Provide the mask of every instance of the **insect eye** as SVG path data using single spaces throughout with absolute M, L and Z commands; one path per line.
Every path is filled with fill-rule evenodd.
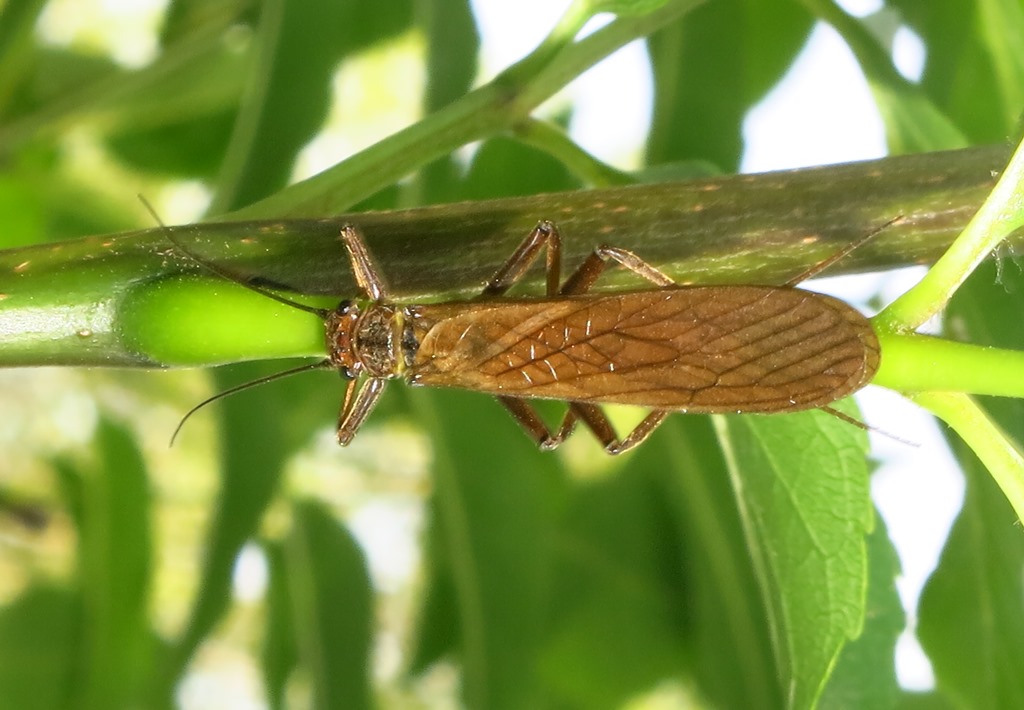
M 350 300 L 343 300 L 337 305 L 336 312 L 341 315 L 347 314 L 349 310 L 353 307 L 353 302 Z
M 341 366 L 337 369 L 340 375 L 344 380 L 352 380 L 356 378 L 356 377 L 352 369 L 346 366 Z

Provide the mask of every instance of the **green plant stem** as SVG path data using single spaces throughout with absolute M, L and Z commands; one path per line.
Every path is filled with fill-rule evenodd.
M 635 184 L 637 180 L 627 173 L 620 171 L 589 154 L 567 136 L 562 129 L 547 122 L 530 118 L 513 127 L 515 136 L 527 144 L 537 148 L 553 156 L 587 183 L 596 187 L 606 187 Z
M 1020 144 L 991 193 L 951 247 L 931 268 L 922 280 L 878 315 L 875 320 L 879 328 L 893 332 L 912 332 L 943 309 L 956 290 L 984 258 L 1000 243 L 1024 224 L 1024 144 Z
M 395 211 L 354 214 L 330 219 L 216 223 L 171 227 L 179 242 L 237 275 L 281 288 L 283 292 L 323 297 L 324 305 L 359 296 L 337 235 L 345 222 L 360 226 L 397 299 L 416 299 L 473 296 L 540 218 L 554 219 L 562 230 L 564 268 L 580 263 L 599 242 L 634 250 L 682 283 L 783 283 L 898 213 L 905 219 L 829 271 L 875 270 L 938 258 L 991 188 L 990 174 L 1006 157 L 999 147 L 909 156 L 805 170 L 551 194 Z M 311 336 L 310 321 L 268 306 L 254 293 L 233 312 L 206 307 L 225 296 L 227 286 L 175 251 L 163 229 L 0 251 L 0 366 L 91 365 L 147 367 L 219 364 L 227 361 L 310 354 L 320 341 Z M 185 273 L 198 274 L 191 298 L 174 305 L 173 289 L 164 283 Z M 609 288 L 638 285 L 622 270 L 611 270 L 601 283 Z M 219 332 L 231 329 L 245 335 L 229 350 Z M 537 286 L 543 270 L 537 265 L 523 286 Z M 276 327 L 295 332 L 264 337 L 259 332 Z M 170 342 L 193 343 L 183 352 L 165 347 Z
M 615 19 L 608 25 L 579 41 L 565 45 L 568 34 L 580 21 L 570 12 L 536 51 L 489 82 L 441 110 L 316 176 L 290 186 L 259 202 L 221 217 L 226 220 L 331 215 L 344 210 L 403 178 L 418 167 L 474 141 L 506 132 L 529 115 L 540 104 L 589 67 L 631 41 L 645 36 L 700 4 L 703 0 L 673 0 L 649 14 Z
M 976 454 L 991 474 L 1013 507 L 1019 520 L 1024 520 L 1024 459 L 1017 445 L 986 414 L 967 394 L 944 392 L 928 392 L 910 395 L 910 399 L 934 414 L 952 427 Z
M 1024 352 L 957 342 L 935 337 L 916 334 L 896 334 L 880 331 L 879 336 L 882 354 L 881 366 L 872 383 L 905 393 L 943 391 L 1014 397 L 1024 397 Z

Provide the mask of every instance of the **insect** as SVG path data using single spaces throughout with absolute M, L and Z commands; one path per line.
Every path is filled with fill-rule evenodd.
M 365 303 L 343 300 L 334 310 L 309 307 L 247 282 L 188 252 L 188 256 L 213 272 L 281 302 L 319 316 L 325 323 L 326 359 L 246 383 L 208 398 L 187 413 L 178 428 L 197 410 L 219 398 L 268 381 L 312 369 L 336 369 L 347 381 L 337 427 L 337 441 L 343 446 L 350 443 L 379 400 L 389 379 L 403 379 L 410 384 L 460 388 L 493 394 L 543 451 L 556 448 L 582 421 L 611 455 L 625 452 L 646 440 L 670 413 L 778 413 L 820 408 L 860 425 L 827 405 L 867 385 L 879 367 L 880 351 L 877 338 L 865 315 L 835 298 L 795 288 L 801 281 L 816 275 L 901 218 L 896 218 L 781 286 L 682 286 L 628 250 L 599 245 L 564 283 L 560 283 L 561 238 L 553 222 L 540 221 L 473 300 L 407 306 L 390 300 L 388 286 L 356 226 L 344 226 L 340 235 Z M 623 266 L 657 288 L 607 293 L 589 292 L 608 265 Z M 546 249 L 546 296 L 532 298 L 503 298 L 537 258 Z M 632 431 L 620 439 L 600 405 L 604 404 L 638 405 L 652 409 Z M 569 407 L 557 429 L 551 429 L 541 418 L 530 399 L 564 400 Z

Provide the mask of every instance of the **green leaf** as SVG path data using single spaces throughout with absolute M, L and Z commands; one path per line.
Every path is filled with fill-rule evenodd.
M 927 692 L 923 693 L 915 692 L 904 692 L 900 698 L 897 707 L 901 710 L 953 710 L 954 706 L 944 696 L 937 692 Z
M 45 145 L 76 125 L 91 123 L 107 130 L 123 128 L 134 130 L 170 124 L 234 107 L 241 89 L 246 59 L 241 52 L 231 50 L 220 40 L 225 27 L 216 24 L 198 31 L 196 35 L 169 48 L 153 62 L 137 70 L 128 71 L 109 58 L 87 53 L 48 49 L 39 51 L 34 74 L 26 84 L 11 116 L 0 128 L 0 144 L 9 152 L 26 144 Z
M 656 87 L 653 122 L 647 149 L 647 163 L 703 160 L 731 173 L 738 167 L 743 148 L 742 122 L 753 103 L 779 81 L 803 45 L 811 26 L 811 16 L 795 3 L 766 3 L 749 0 L 718 0 L 704 4 L 686 17 L 653 35 L 649 41 Z
M 580 483 L 573 491 L 558 534 L 558 553 L 550 598 L 550 630 L 539 664 L 547 696 L 555 707 L 618 708 L 626 701 L 668 679 L 683 677 L 685 651 L 681 636 L 689 615 L 685 602 L 687 590 L 675 548 L 664 543 L 672 538 L 673 524 L 662 493 L 659 466 L 637 467 L 630 457 L 620 469 L 602 480 Z
M 204 0 L 170 0 L 162 24 L 159 29 L 159 42 L 162 47 L 173 47 L 176 43 L 203 32 L 212 26 L 222 25 L 226 27 L 241 25 L 248 27 L 259 8 L 247 0 L 222 0 L 217 3 L 210 3 Z
M 666 422 L 631 462 L 630 469 L 642 467 L 659 476 L 675 530 L 664 542 L 677 549 L 684 593 L 675 600 L 676 614 L 685 619 L 689 666 L 700 691 L 717 707 L 781 707 L 782 693 L 777 660 L 773 652 L 765 605 L 758 584 L 728 469 L 709 417 L 678 415 Z
M 534 446 L 495 402 L 476 394 L 441 390 L 416 391 L 412 407 L 427 427 L 435 447 L 433 471 L 436 518 L 430 521 L 449 567 L 459 615 L 457 648 L 462 667 L 462 698 L 468 707 L 517 708 L 533 706 L 539 699 L 535 663 L 544 628 L 547 591 L 553 569 L 555 523 L 563 482 L 555 456 L 539 457 Z
M 286 458 L 302 439 L 275 414 L 289 410 L 288 392 L 302 386 L 302 382 L 291 382 L 289 386 L 266 387 L 243 396 L 227 399 L 218 406 L 223 422 L 221 481 L 216 510 L 207 534 L 199 589 L 183 631 L 175 641 L 162 669 L 159 683 L 154 686 L 155 702 L 166 704 L 187 666 L 194 651 L 212 630 L 229 607 L 232 574 L 236 558 L 244 544 L 253 537 L 259 523 L 277 488 Z M 264 370 L 249 366 L 218 371 L 218 381 L 223 389 L 252 379 Z
M 298 653 L 292 601 L 283 546 L 276 542 L 264 542 L 263 547 L 269 566 L 269 583 L 266 596 L 267 614 L 267 625 L 261 654 L 261 669 L 269 707 L 278 710 L 285 708 L 285 694 L 287 682 L 298 661 Z
M 367 37 L 377 41 L 405 26 L 410 18 L 410 3 L 406 0 L 370 5 L 353 0 L 308 0 L 304 2 L 269 1 L 262 3 L 258 34 L 257 66 L 253 75 L 253 83 L 244 99 L 218 183 L 218 191 L 210 213 L 217 214 L 243 206 L 265 197 L 286 184 L 296 154 L 322 124 L 329 105 L 332 74 L 344 54 L 367 44 Z
M 1010 571 L 1024 566 L 1024 543 L 1015 514 L 976 458 L 957 438 L 951 437 L 952 446 L 967 476 L 967 489 L 963 509 L 955 524 L 940 563 L 922 595 L 918 634 L 934 665 L 938 687 L 956 701 L 978 707 L 1016 707 L 1024 696 L 1016 661 L 1024 652 L 1024 592 L 1020 575 Z M 947 311 L 946 328 L 959 338 L 1005 348 L 1024 349 L 1024 331 L 1014 325 L 1024 304 L 1024 277 L 1016 267 L 1002 268 L 999 262 L 981 265 L 955 295 Z M 991 398 L 982 403 L 1008 435 L 1019 441 L 1024 440 L 1024 403 L 1016 399 Z
M 516 141 L 505 138 L 496 138 L 482 143 L 475 156 L 462 188 L 462 194 L 471 199 L 483 199 L 535 194 L 539 192 L 553 192 L 581 187 L 578 181 L 571 176 L 563 165 L 550 156 Z M 543 219 L 546 215 L 537 215 L 536 220 Z
M 426 71 L 426 84 L 424 98 L 424 114 L 428 115 L 448 105 L 470 90 L 477 71 L 477 58 L 479 50 L 479 36 L 468 0 L 425 0 L 418 3 L 417 10 L 427 42 Z M 446 155 L 424 166 L 402 191 L 410 204 L 432 204 L 452 201 L 462 198 L 459 186 L 462 170 L 455 156 Z
M 323 710 L 332 708 L 357 710 L 372 707 L 370 683 L 370 652 L 373 609 L 370 582 L 363 553 L 353 538 L 322 504 L 310 501 L 296 503 L 293 512 L 293 528 L 284 545 L 286 572 L 300 662 L 308 671 L 313 691 L 314 707 Z
M 472 86 L 476 71 L 475 57 L 479 47 L 479 37 L 470 5 L 468 0 L 428 0 L 420 3 L 428 45 L 425 102 L 425 112 L 429 113 L 442 108 L 466 93 Z
M 25 78 L 27 69 L 35 57 L 35 47 L 33 43 L 33 31 L 39 16 L 45 5 L 45 0 L 11 0 L 4 5 L 0 14 L 0 113 L 2 113 L 12 95 Z
M 955 148 L 968 145 L 968 141 L 956 125 L 919 87 L 903 77 L 895 68 L 889 52 L 862 22 L 850 16 L 832 0 L 802 0 L 821 19 L 831 24 L 842 36 L 854 54 L 864 73 L 886 126 L 887 138 L 890 153 L 896 154 Z
M 215 177 L 223 159 L 235 117 L 234 111 L 225 110 L 217 113 L 205 114 L 193 119 L 152 127 L 130 126 L 108 138 L 109 147 L 120 159 L 138 169 L 176 176 L 183 179 L 194 178 L 211 179 Z
M 905 614 L 895 583 L 900 570 L 899 561 L 882 519 L 876 514 L 874 528 L 867 538 L 868 556 L 868 579 L 867 606 L 863 634 L 844 648 L 819 703 L 822 708 L 889 708 L 896 707 L 900 694 L 895 665 L 897 640 L 905 626 Z
M 0 246 L 7 248 L 33 243 L 44 230 L 45 219 L 45 206 L 35 186 L 26 183 L 23 175 L 12 176 L 4 175 L 0 177 L 0 218 L 5 226 L 0 238 Z
M 412 639 L 412 645 L 406 670 L 408 677 L 423 674 L 434 664 L 446 657 L 456 655 L 462 633 L 460 626 L 459 605 L 451 561 L 448 557 L 446 543 L 440 520 L 439 502 L 436 495 L 430 499 L 429 518 L 432 522 L 425 537 L 424 568 L 424 582 Z
M 75 592 L 40 581 L 10 603 L 0 606 L 0 689 L 0 710 L 61 710 L 67 707 L 67 699 L 82 688 L 74 682 L 80 664 L 82 611 L 81 596 Z
M 109 58 L 59 48 L 36 47 L 28 73 L 4 113 L 6 123 L 36 110 L 41 110 L 48 114 L 57 110 L 53 106 L 62 104 L 61 99 L 81 88 L 121 74 L 116 64 Z M 75 106 L 64 106 L 64 110 L 71 112 L 83 109 L 82 102 L 76 102 Z
M 147 619 L 151 570 L 149 489 L 145 464 L 129 431 L 101 419 L 98 442 L 101 459 L 81 473 L 81 519 L 79 532 L 80 578 L 84 605 L 80 677 L 77 694 L 81 708 L 117 708 L 136 701 L 149 671 L 150 632 Z
M 788 415 L 727 417 L 718 425 L 759 583 L 766 607 L 787 708 L 810 708 L 817 700 L 839 654 L 848 641 L 859 636 L 864 625 L 867 560 L 865 537 L 874 523 L 865 461 L 866 433 L 821 411 Z
M 1014 41 L 1024 29 L 1024 20 L 1019 3 L 1003 0 L 950 0 L 938 3 L 915 0 L 895 0 L 890 4 L 899 11 L 905 21 L 926 43 L 928 55 L 920 85 L 935 104 L 941 108 L 974 143 L 1002 141 L 1016 127 L 1022 98 L 1024 56 Z
M 938 687 L 960 707 L 1016 708 L 1024 705 L 1024 679 L 1020 672 L 1019 659 L 1024 657 L 1024 583 L 1019 572 L 1024 566 L 1024 541 L 1016 515 L 985 469 L 961 443 L 953 444 L 968 478 L 964 504 L 936 570 L 925 587 L 920 603 L 918 636 L 933 665 Z

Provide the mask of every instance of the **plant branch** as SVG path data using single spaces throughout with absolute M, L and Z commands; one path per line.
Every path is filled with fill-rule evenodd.
M 889 306 L 875 320 L 881 328 L 895 332 L 911 332 L 943 309 L 956 290 L 977 266 L 997 245 L 1024 225 L 1024 142 L 1017 149 L 995 187 L 949 250 L 940 258 L 919 283 Z
M 1024 520 L 1024 459 L 1019 448 L 979 406 L 966 394 L 946 392 L 929 392 L 909 395 L 910 399 L 931 412 L 944 421 L 968 444 L 991 474 L 1013 507 L 1019 520 Z
M 242 278 L 297 294 L 319 297 L 323 306 L 358 294 L 337 236 L 343 223 L 360 227 L 398 298 L 416 299 L 474 295 L 539 219 L 556 220 L 564 236 L 563 264 L 580 263 L 599 242 L 634 250 L 683 283 L 782 283 L 898 214 L 905 218 L 829 272 L 875 270 L 936 259 L 983 201 L 1006 154 L 1000 146 L 893 158 L 814 169 L 550 194 L 394 211 L 354 214 L 328 219 L 212 223 L 173 227 L 177 241 Z M 211 276 L 173 249 L 163 228 L 0 252 L 0 365 L 200 366 L 238 360 L 308 355 L 323 347 L 308 314 L 294 313 L 256 294 L 232 295 L 237 288 Z M 611 271 L 603 283 L 611 288 L 637 285 L 620 271 Z M 226 346 L 224 333 L 231 328 L 239 334 L 236 346 Z M 540 267 L 529 273 L 526 288 L 541 283 Z
M 252 205 L 222 216 L 226 220 L 334 215 L 402 179 L 417 168 L 472 142 L 509 131 L 543 102 L 588 68 L 624 45 L 645 36 L 700 4 L 703 0 L 673 0 L 645 15 L 618 18 L 582 40 L 562 46 L 567 31 L 576 25 L 578 19 L 569 18 L 530 55 L 500 74 L 487 84 L 471 92 L 445 108 L 317 175 L 288 187 Z

